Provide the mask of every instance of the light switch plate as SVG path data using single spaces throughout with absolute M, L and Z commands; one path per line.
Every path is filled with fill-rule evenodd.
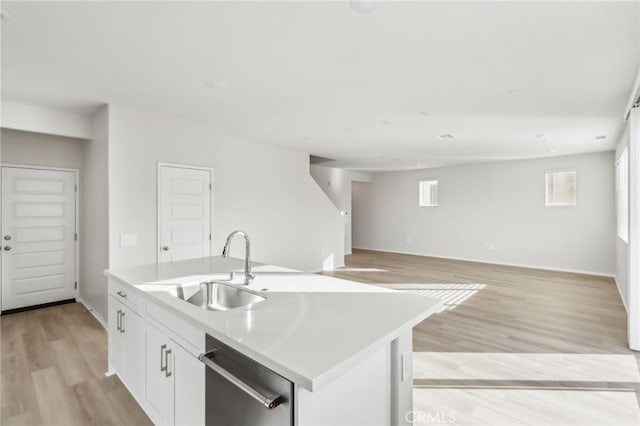
M 137 235 L 131 234 L 121 234 L 121 242 L 120 240 L 121 246 L 133 246 L 137 245 Z

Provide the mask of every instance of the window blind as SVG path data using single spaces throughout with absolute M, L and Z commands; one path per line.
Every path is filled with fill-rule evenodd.
M 438 180 L 426 180 L 419 182 L 419 207 L 425 207 L 438 206 Z
M 546 190 L 546 206 L 576 206 L 576 170 L 552 170 L 545 172 Z

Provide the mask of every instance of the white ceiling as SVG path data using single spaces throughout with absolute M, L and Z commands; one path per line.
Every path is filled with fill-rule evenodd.
M 88 113 L 98 105 L 113 102 L 210 122 L 255 141 L 291 147 L 336 160 L 335 166 L 368 170 L 401 169 L 493 160 L 560 155 L 613 149 L 622 126 L 622 115 L 638 71 L 640 51 L 640 2 L 382 2 L 370 13 L 355 13 L 348 2 L 107 2 L 2 2 L 2 9 L 11 16 L 2 20 L 2 99 Z M 438 135 L 452 133 L 455 138 L 440 140 Z M 605 143 L 594 140 L 597 135 L 607 135 Z

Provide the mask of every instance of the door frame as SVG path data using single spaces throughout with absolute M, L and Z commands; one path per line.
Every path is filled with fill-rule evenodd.
M 636 106 L 632 108 L 630 116 L 629 159 L 629 229 L 628 256 L 628 313 L 628 334 L 629 348 L 640 352 L 640 231 L 640 107 Z
M 78 237 L 75 241 L 75 281 L 77 285 L 75 289 L 75 297 L 76 301 L 80 301 L 80 289 L 81 285 L 80 278 L 80 263 L 79 258 L 81 234 L 80 231 L 80 214 L 79 195 L 80 191 L 79 182 L 79 178 L 80 170 L 72 168 L 53 167 L 36 165 L 0 162 L 0 172 L 3 167 L 50 171 L 70 172 L 74 173 L 75 191 L 75 233 Z M 2 285 L 1 278 L 2 266 L 0 261 L 0 285 Z M 2 197 L 0 197 L 0 213 L 2 210 Z M 0 188 L 2 185 L 2 173 L 0 173 Z M 2 306 L 2 294 L 0 291 L 0 306 Z M 2 220 L 0 216 L 0 229 Z
M 210 173 L 210 182 L 211 186 L 210 197 L 210 227 L 211 237 L 209 245 L 210 245 L 210 255 L 213 255 L 214 249 L 214 230 L 213 226 L 214 222 L 214 169 L 210 167 L 158 161 L 157 163 L 156 192 L 157 196 L 156 201 L 156 220 L 157 224 L 156 241 L 156 264 L 160 263 L 160 253 L 161 219 L 161 212 L 160 214 L 162 200 L 161 187 L 161 167 L 169 167 L 207 171 Z

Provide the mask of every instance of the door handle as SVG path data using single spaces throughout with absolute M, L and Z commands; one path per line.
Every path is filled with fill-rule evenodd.
M 169 251 L 169 247 L 167 246 L 162 246 L 161 249 L 163 251 Z
M 10 241 L 12 237 L 9 235 L 5 235 L 4 238 L 4 240 L 9 241 Z
M 121 312 L 119 309 L 117 312 L 117 330 L 120 331 L 121 331 Z
M 125 313 L 124 310 L 121 314 L 121 333 L 124 333 L 125 331 L 125 325 L 124 321 L 125 317 Z
M 172 373 L 169 368 L 169 357 L 172 351 L 171 349 L 167 349 L 165 352 L 165 375 L 166 377 L 170 377 L 172 374 Z
M 161 354 L 160 371 L 162 372 L 166 372 L 167 368 L 166 361 L 166 357 L 164 353 L 167 347 L 167 345 L 165 344 L 161 346 Z
M 258 402 L 267 409 L 273 409 L 285 401 L 281 395 L 265 395 L 262 391 L 255 388 L 222 367 L 213 360 L 215 354 L 218 349 L 215 349 L 199 355 L 198 359 L 202 362 L 209 368 L 234 385 Z
M 4 246 L 4 250 L 6 251 L 10 251 L 11 249 L 11 247 L 9 246 Z
M 126 298 L 127 296 L 127 294 L 126 293 L 122 291 L 118 291 L 117 294 L 121 297 Z

